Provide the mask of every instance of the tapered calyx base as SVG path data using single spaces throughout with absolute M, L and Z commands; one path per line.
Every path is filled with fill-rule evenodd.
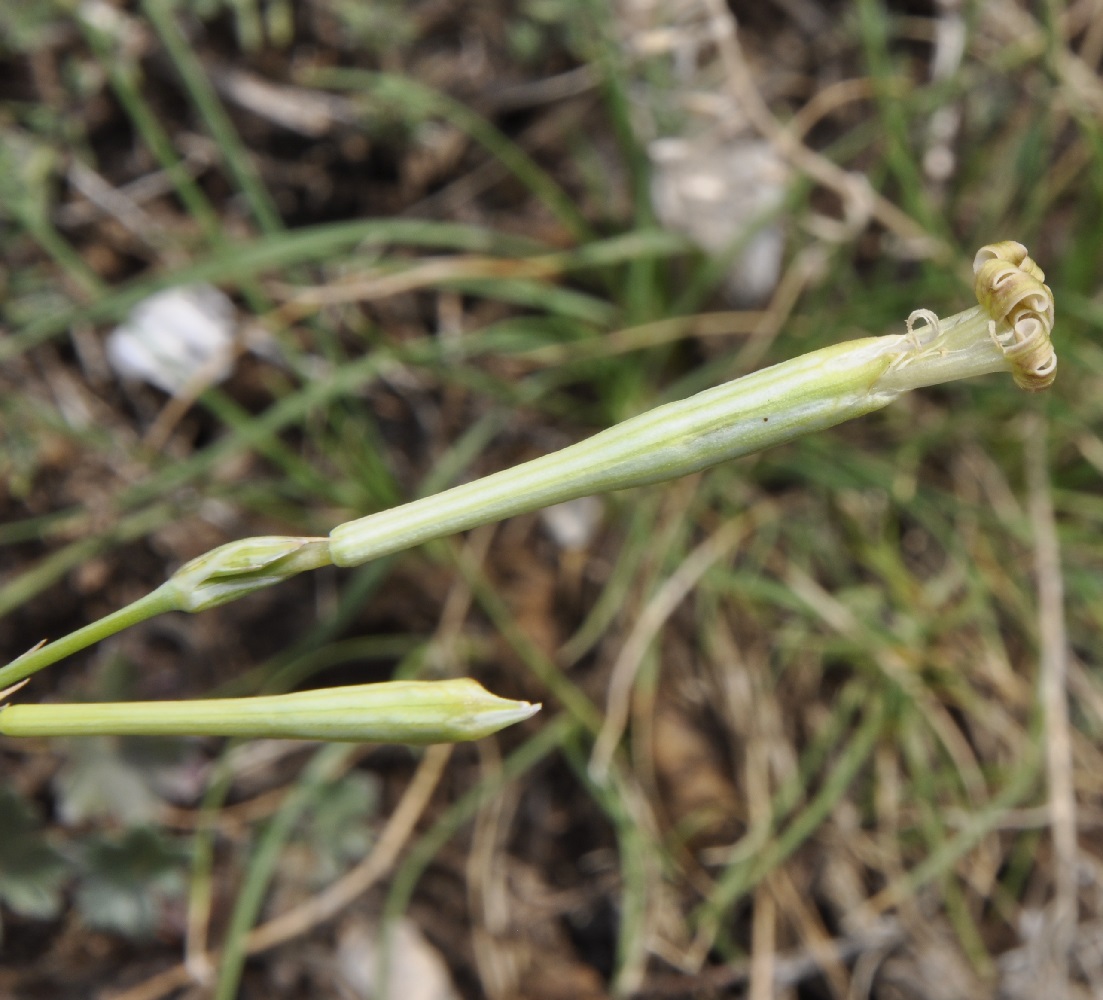
M 331 564 L 328 539 L 320 537 L 259 536 L 232 541 L 194 559 L 178 569 L 164 586 L 171 591 L 175 609 L 193 612 L 204 610 L 235 600 L 244 595 L 282 581 L 302 572 Z

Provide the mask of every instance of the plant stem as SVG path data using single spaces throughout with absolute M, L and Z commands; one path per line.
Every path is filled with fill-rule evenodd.
M 9 687 L 58 660 L 151 617 L 171 611 L 200 611 L 228 602 L 308 569 L 315 569 L 330 563 L 327 540 L 323 538 L 272 536 L 260 536 L 237 540 L 218 547 L 186 563 L 158 588 L 127 606 L 54 642 L 37 646 L 0 670 L 0 689 Z
M 0 669 L 0 688 L 10 687 L 40 670 L 101 640 L 148 619 L 178 608 L 170 580 L 132 603 L 53 642 L 38 645 Z

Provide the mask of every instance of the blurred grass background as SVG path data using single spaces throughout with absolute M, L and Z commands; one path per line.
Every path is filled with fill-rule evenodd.
M 1057 300 L 1058 384 L 1036 398 L 997 378 L 930 389 L 856 423 L 681 481 L 524 518 L 349 572 L 323 572 L 202 616 L 151 622 L 35 679 L 27 698 L 192 697 L 407 676 L 475 675 L 498 693 L 545 702 L 540 718 L 477 747 L 446 751 L 146 742 L 2 743 L 6 805 L 0 818 L 1 989 L 14 996 L 366 996 L 385 962 L 396 977 L 418 959 L 440 964 L 440 996 L 528 997 L 683 996 L 947 998 L 1103 995 L 1101 792 L 1101 496 L 1099 301 L 1103 4 L 1082 2 L 598 3 L 143 2 L 43 3 L 0 11 L 0 660 L 98 617 L 157 585 L 181 561 L 250 533 L 324 534 L 336 523 L 541 454 L 661 402 L 844 338 L 898 331 L 913 308 L 948 314 L 972 304 L 969 264 L 979 244 L 1016 238 L 1044 268 Z M 231 377 L 171 395 L 115 376 L 104 338 L 155 290 L 214 282 L 234 303 L 238 336 Z M 590 766 L 602 727 L 616 749 L 607 767 Z

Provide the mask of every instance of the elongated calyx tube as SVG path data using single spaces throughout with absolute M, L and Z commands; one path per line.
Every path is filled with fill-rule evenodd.
M 326 538 L 311 537 L 260 536 L 229 542 L 188 562 L 175 572 L 164 585 L 170 590 L 175 609 L 193 612 L 204 610 L 226 603 L 307 570 L 319 568 L 331 562 Z
M 1053 298 L 1042 273 L 1021 244 L 1006 241 L 981 248 L 973 262 L 978 305 L 942 321 L 929 310 L 918 310 L 909 317 L 906 333 L 837 344 L 751 374 L 685 399 L 658 407 L 557 452 L 429 497 L 340 525 L 330 534 L 330 554 L 335 565 L 350 566 L 475 526 L 583 496 L 667 480 L 831 426 L 886 406 L 903 393 L 923 386 L 1000 371 L 1010 372 L 1022 388 L 1042 389 L 1053 381 L 1056 360 L 1050 339 L 1053 323 Z
M 497 697 L 470 678 L 437 681 L 399 681 L 331 688 L 279 695 L 207 700 L 92 704 L 44 704 L 10 705 L 0 709 L 0 734 L 15 736 L 184 735 L 395 743 L 419 745 L 477 740 L 534 715 L 541 705 Z

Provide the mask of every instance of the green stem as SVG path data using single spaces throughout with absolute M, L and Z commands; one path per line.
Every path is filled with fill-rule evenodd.
M 0 670 L 0 688 L 9 687 L 52 663 L 144 620 L 169 611 L 197 612 L 228 602 L 306 570 L 315 569 L 330 563 L 327 540 L 323 538 L 272 536 L 260 536 L 232 541 L 189 561 L 153 592 L 125 607 L 52 643 L 38 646 Z
M 0 669 L 0 688 L 7 688 L 55 662 L 136 624 L 156 616 L 179 608 L 175 591 L 170 580 L 151 592 L 128 605 L 53 642 L 37 646 Z

